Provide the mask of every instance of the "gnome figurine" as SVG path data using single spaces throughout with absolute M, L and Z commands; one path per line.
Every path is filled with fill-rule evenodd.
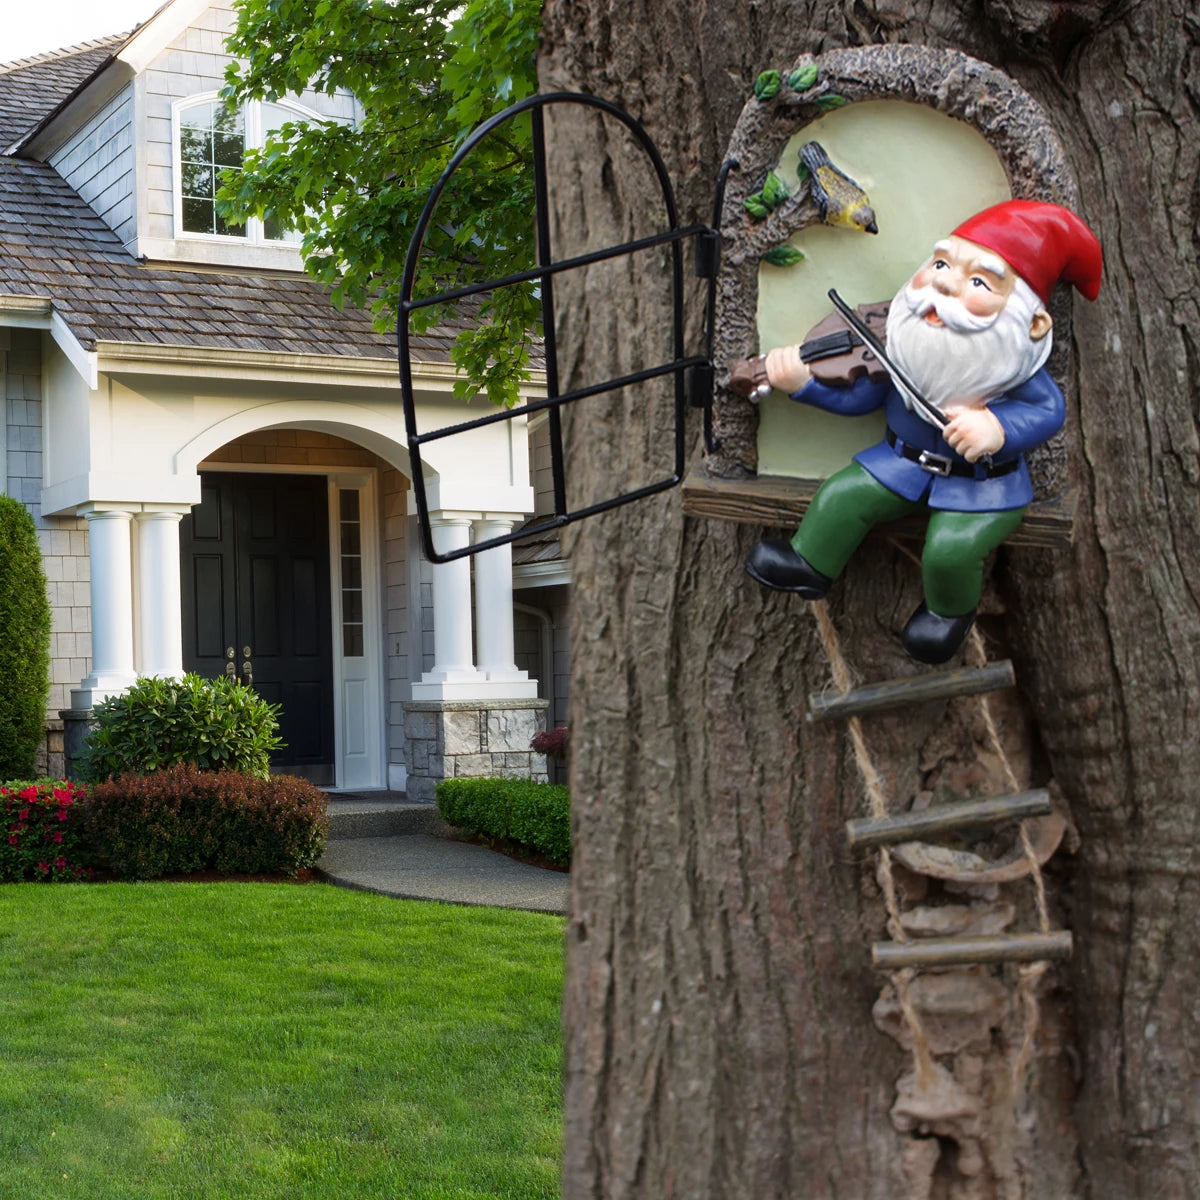
M 937 665 L 954 656 L 974 623 L 986 557 L 1018 526 L 1033 494 L 1024 454 L 1059 431 L 1066 415 L 1062 393 L 1044 368 L 1052 344 L 1048 299 L 1059 280 L 1072 284 L 1091 301 L 1098 295 L 1102 266 L 1100 243 L 1085 223 L 1070 210 L 1048 203 L 1015 199 L 989 208 L 959 225 L 896 295 L 888 311 L 886 350 L 899 375 L 928 403 L 916 403 L 904 384 L 860 378 L 843 387 L 814 380 L 795 345 L 773 350 L 734 376 L 749 380 L 746 391 L 781 388 L 798 401 L 847 416 L 885 409 L 886 438 L 863 452 L 820 487 L 792 540 L 761 540 L 747 557 L 746 571 L 763 586 L 821 599 L 872 526 L 923 511 L 930 520 L 922 557 L 924 599 L 903 630 L 903 645 L 912 659 Z

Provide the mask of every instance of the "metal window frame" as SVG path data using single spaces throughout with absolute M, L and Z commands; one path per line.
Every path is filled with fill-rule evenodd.
M 711 449 L 712 327 L 719 242 L 716 224 L 679 227 L 674 193 L 661 154 L 640 123 L 611 102 L 582 93 L 559 92 L 534 96 L 513 105 L 476 128 L 456 152 L 429 195 L 409 245 L 403 275 L 397 325 L 399 370 L 413 488 L 424 552 L 430 562 L 442 564 L 554 530 L 571 523 L 667 490 L 681 483 L 684 471 L 686 410 L 689 400 L 684 374 L 691 375 L 691 405 L 705 409 L 705 440 Z M 408 323 L 415 310 L 534 280 L 540 282 L 547 397 L 425 433 L 417 429 Z M 496 279 L 450 290 L 414 301 L 412 290 L 424 239 L 440 197 L 457 168 L 478 143 L 499 126 L 528 111 L 532 119 L 537 266 Z M 661 233 L 556 262 L 551 254 L 544 109 L 562 103 L 593 107 L 623 123 L 652 163 L 661 188 L 668 227 Z M 563 393 L 559 391 L 553 279 L 559 273 L 664 245 L 670 246 L 672 259 L 673 361 Z M 503 535 L 441 553 L 434 547 L 421 452 L 421 446 L 498 422 L 534 414 L 548 411 L 554 503 L 554 516 Z M 670 374 L 674 382 L 674 461 L 672 475 L 619 495 L 571 511 L 566 500 L 561 410 L 565 404 Z M 708 280 L 706 355 L 684 354 L 683 269 L 682 242 L 695 237 L 697 273 Z M 715 212 L 720 214 L 727 164 L 718 182 Z

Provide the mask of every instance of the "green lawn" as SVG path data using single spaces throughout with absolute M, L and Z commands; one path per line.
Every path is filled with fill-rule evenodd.
M 562 982 L 562 920 L 556 917 L 394 900 L 320 885 L 176 884 L 0 886 L 0 1196 L 7 1200 L 78 1200 L 336 1198 L 340 1200 L 466 1200 L 477 1197 L 556 1198 L 561 1134 L 559 1004 Z

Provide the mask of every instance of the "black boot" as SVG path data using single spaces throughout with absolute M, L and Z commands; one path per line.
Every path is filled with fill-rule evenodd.
M 768 539 L 757 543 L 748 556 L 745 566 L 747 573 L 758 582 L 773 589 L 798 593 L 807 600 L 818 600 L 826 595 L 833 580 L 817 570 L 795 551 L 789 541 L 782 539 Z
M 943 617 L 929 610 L 923 602 L 909 620 L 903 632 L 903 647 L 910 657 L 925 664 L 936 665 L 948 661 L 959 649 L 973 625 L 976 613 L 975 609 L 961 616 Z

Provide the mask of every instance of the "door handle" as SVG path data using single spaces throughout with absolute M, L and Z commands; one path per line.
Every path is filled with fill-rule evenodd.
M 243 662 L 242 667 L 245 685 L 249 687 L 253 687 L 253 673 L 252 662 L 248 659 Z

